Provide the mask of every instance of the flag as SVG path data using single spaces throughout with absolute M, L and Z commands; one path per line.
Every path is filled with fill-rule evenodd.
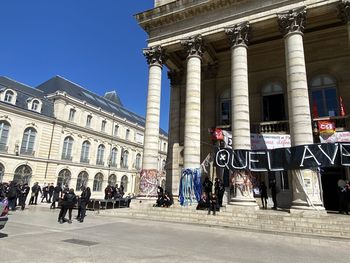
M 340 95 L 339 99 L 340 105 L 340 116 L 344 117 L 346 115 L 345 110 L 343 103 L 342 97 Z

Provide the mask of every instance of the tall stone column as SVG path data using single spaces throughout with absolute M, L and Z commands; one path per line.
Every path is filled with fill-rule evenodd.
M 248 66 L 247 57 L 249 26 L 250 25 L 246 22 L 235 25 L 233 28 L 227 28 L 226 31 L 231 43 L 231 83 L 232 117 L 231 123 L 232 135 L 232 144 L 233 150 L 251 150 L 250 129 L 249 104 L 248 73 Z M 231 204 L 243 206 L 252 206 L 257 207 L 256 201 L 253 195 L 253 188 L 251 182 L 251 172 L 244 170 L 238 170 L 234 172 L 234 182 L 235 195 L 231 200 Z
M 174 195 L 178 195 L 179 191 L 180 178 L 179 155 L 180 147 L 179 149 L 180 135 L 180 87 L 182 83 L 182 79 L 184 74 L 180 71 L 171 71 L 167 73 L 170 80 L 171 88 L 170 101 L 169 124 L 169 136 L 167 156 L 166 175 L 166 190 Z
M 154 47 L 146 48 L 143 52 L 146 58 L 149 65 L 149 75 L 148 90 L 147 101 L 146 120 L 144 142 L 144 152 L 143 156 L 142 169 L 153 169 L 158 170 L 158 162 L 157 160 L 158 156 L 159 134 L 160 112 L 161 81 L 162 67 L 164 56 L 163 49 L 159 45 Z
M 295 146 L 313 143 L 312 124 L 310 108 L 304 51 L 303 44 L 303 32 L 306 20 L 306 12 L 305 8 L 291 10 L 285 13 L 279 14 L 278 19 L 281 32 L 284 36 L 286 65 L 288 101 L 290 134 L 292 146 Z M 324 210 L 320 194 L 320 187 L 318 173 L 314 170 L 307 169 L 303 170 L 294 170 L 289 173 L 292 177 L 293 195 L 292 209 L 311 210 Z
M 347 26 L 348 34 L 349 46 L 350 44 L 350 0 L 342 0 L 340 4 L 339 5 L 339 16 L 342 20 Z
M 187 63 L 186 93 L 185 112 L 185 121 L 184 144 L 184 169 L 188 168 L 195 169 L 200 167 L 201 137 L 201 91 L 201 67 L 202 45 L 202 40 L 201 36 L 195 36 L 181 42 L 186 47 L 188 52 Z

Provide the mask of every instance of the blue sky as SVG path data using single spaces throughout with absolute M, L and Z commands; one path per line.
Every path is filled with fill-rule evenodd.
M 0 1 L 1 14 L 0 19 L 1 40 L 0 45 L 0 75 L 6 76 L 31 86 L 36 86 L 56 75 L 62 76 L 100 95 L 110 90 L 116 90 L 120 96 L 125 107 L 130 110 L 145 117 L 148 75 L 148 66 L 141 50 L 147 46 L 147 35 L 137 23 L 132 15 L 152 8 L 154 0 L 22 0 Z M 169 82 L 166 76 L 166 68 L 163 69 L 160 127 L 167 131 L 168 127 L 169 97 Z

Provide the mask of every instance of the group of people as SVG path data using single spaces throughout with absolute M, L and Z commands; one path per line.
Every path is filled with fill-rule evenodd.
M 61 223 L 61 224 L 65 222 L 72 223 L 72 212 L 73 208 L 77 205 L 78 211 L 78 215 L 77 213 L 76 219 L 81 223 L 83 222 L 86 215 L 86 208 L 90 200 L 91 194 L 91 189 L 88 187 L 82 186 L 81 189 L 81 193 L 80 197 L 76 196 L 76 195 L 73 188 L 72 188 L 67 191 L 54 192 L 58 194 L 58 200 L 59 198 L 61 208 L 59 214 L 58 218 L 58 222 Z M 65 218 L 67 213 L 68 211 L 68 219 Z
M 107 200 L 122 198 L 124 195 L 124 187 L 121 183 L 120 188 L 117 183 L 115 186 L 108 185 L 105 189 L 104 191 L 105 195 L 104 199 Z
M 207 209 L 208 211 L 208 216 L 212 212 L 215 216 L 217 211 L 221 209 L 219 208 L 223 206 L 223 198 L 225 190 L 224 185 L 221 179 L 217 178 L 215 178 L 214 184 L 210 181 L 209 177 L 206 177 L 202 185 L 204 190 L 200 200 L 197 206 L 197 210 L 202 210 Z M 213 190 L 213 185 L 214 187 L 214 193 Z
M 44 202 L 51 203 L 50 209 L 56 209 L 56 203 L 60 204 L 61 209 L 59 213 L 58 220 L 61 223 L 65 222 L 72 223 L 72 210 L 77 204 L 78 210 L 78 214 L 76 218 L 79 222 L 83 222 L 86 215 L 86 208 L 91 196 L 91 191 L 89 187 L 82 186 L 80 198 L 76 196 L 73 189 L 69 189 L 68 185 L 62 186 L 58 184 L 55 186 L 52 184 L 45 185 L 42 188 L 37 181 L 30 189 L 28 183 L 21 183 L 13 181 L 8 183 L 0 183 L 0 199 L 7 198 L 10 211 L 15 211 L 17 206 L 20 206 L 21 211 L 25 209 L 27 198 L 30 192 L 30 197 L 28 205 L 37 205 L 39 196 L 41 193 L 41 203 Z M 68 211 L 69 217 L 68 221 L 65 217 Z
M 160 186 L 158 186 L 157 189 L 157 197 L 156 204 L 153 206 L 158 207 L 170 207 L 172 203 L 171 198 L 169 196 L 168 192 L 165 190 Z

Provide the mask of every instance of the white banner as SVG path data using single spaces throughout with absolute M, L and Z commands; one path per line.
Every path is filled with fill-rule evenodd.
M 289 134 L 285 134 L 281 135 L 277 134 L 251 134 L 251 150 L 261 150 L 282 148 L 291 147 L 290 136 Z M 232 148 L 232 133 L 228 131 L 223 131 L 225 146 L 225 147 L 230 148 Z
M 346 131 L 347 132 L 337 132 L 332 135 L 328 137 L 324 138 L 321 135 L 319 138 L 321 143 L 327 143 L 344 142 L 350 142 L 350 132 Z

